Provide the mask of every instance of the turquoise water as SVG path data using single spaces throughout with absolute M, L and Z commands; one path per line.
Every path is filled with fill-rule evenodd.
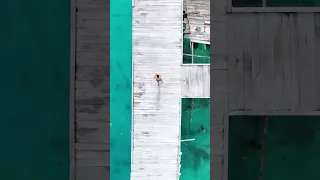
M 110 176 L 111 180 L 130 180 L 131 150 L 131 126 L 132 122 L 131 118 L 132 104 L 131 96 L 132 88 L 132 24 L 132 0 L 111 0 L 110 5 L 111 16 L 110 21 L 110 132 L 110 149 L 110 161 L 111 165 L 110 170 L 111 175 Z
M 181 150 L 182 154 L 181 159 L 181 173 L 180 180 L 210 180 L 210 99 L 199 98 L 195 98 L 192 106 L 192 99 L 182 99 L 182 109 L 181 132 L 181 140 L 190 139 L 196 139 L 193 141 L 181 142 Z M 206 132 L 201 131 L 202 126 Z

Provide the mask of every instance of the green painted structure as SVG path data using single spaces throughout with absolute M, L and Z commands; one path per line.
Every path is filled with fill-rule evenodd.
M 2 155 L 0 167 L 0 180 L 69 180 L 69 88 L 70 38 L 70 2 L 63 0 L 50 1 L 46 0 L 17 0 L 15 1 L 3 1 L 0 8 L 1 22 L 0 58 L 1 62 L 0 71 L 0 97 L 1 101 L 0 110 L 1 114 L 0 123 L 0 140 L 2 144 L 0 152 Z

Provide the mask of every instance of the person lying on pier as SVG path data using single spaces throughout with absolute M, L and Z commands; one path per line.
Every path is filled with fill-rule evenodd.
M 161 81 L 163 85 L 163 81 L 161 75 L 158 74 L 157 73 L 154 77 L 158 84 L 158 87 L 160 87 L 159 81 L 160 82 Z

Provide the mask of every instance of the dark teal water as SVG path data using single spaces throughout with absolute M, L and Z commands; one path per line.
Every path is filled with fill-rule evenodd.
M 0 180 L 69 180 L 69 119 L 70 55 L 70 1 L 60 0 L 13 0 L 1 2 L 0 11 L 1 18 L 0 41 L 0 58 L 1 62 L 0 69 L 0 97 L 1 101 L 0 108 L 0 133 L 1 149 Z
M 110 140 L 111 144 L 110 161 L 111 165 L 110 169 L 111 175 L 111 180 L 130 180 L 131 154 L 131 128 L 132 120 L 131 116 L 132 106 L 132 98 L 131 94 L 132 90 L 132 0 L 111 0 L 110 5 L 111 16 L 110 21 L 110 89 L 110 132 Z

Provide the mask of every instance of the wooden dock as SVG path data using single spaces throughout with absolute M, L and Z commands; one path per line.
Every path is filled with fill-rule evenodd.
M 133 109 L 133 130 L 131 176 L 131 180 L 175 180 L 179 179 L 180 162 L 180 134 L 181 84 L 182 41 L 182 11 L 183 5 L 181 0 L 135 0 L 133 6 Z M 162 75 L 164 82 L 159 88 L 154 78 L 155 72 Z
M 70 130 L 72 144 L 70 146 L 71 151 L 70 162 L 70 180 L 104 180 L 109 178 L 110 174 L 110 118 L 110 80 L 109 71 L 110 67 L 109 40 L 109 23 L 107 23 L 110 10 L 109 2 L 102 0 L 74 0 L 72 5 L 74 14 L 73 25 L 73 36 L 72 43 L 75 43 L 71 52 L 75 62 L 71 62 L 71 83 L 73 82 L 71 89 L 71 93 L 75 88 L 74 96 L 71 101 L 71 115 Z

